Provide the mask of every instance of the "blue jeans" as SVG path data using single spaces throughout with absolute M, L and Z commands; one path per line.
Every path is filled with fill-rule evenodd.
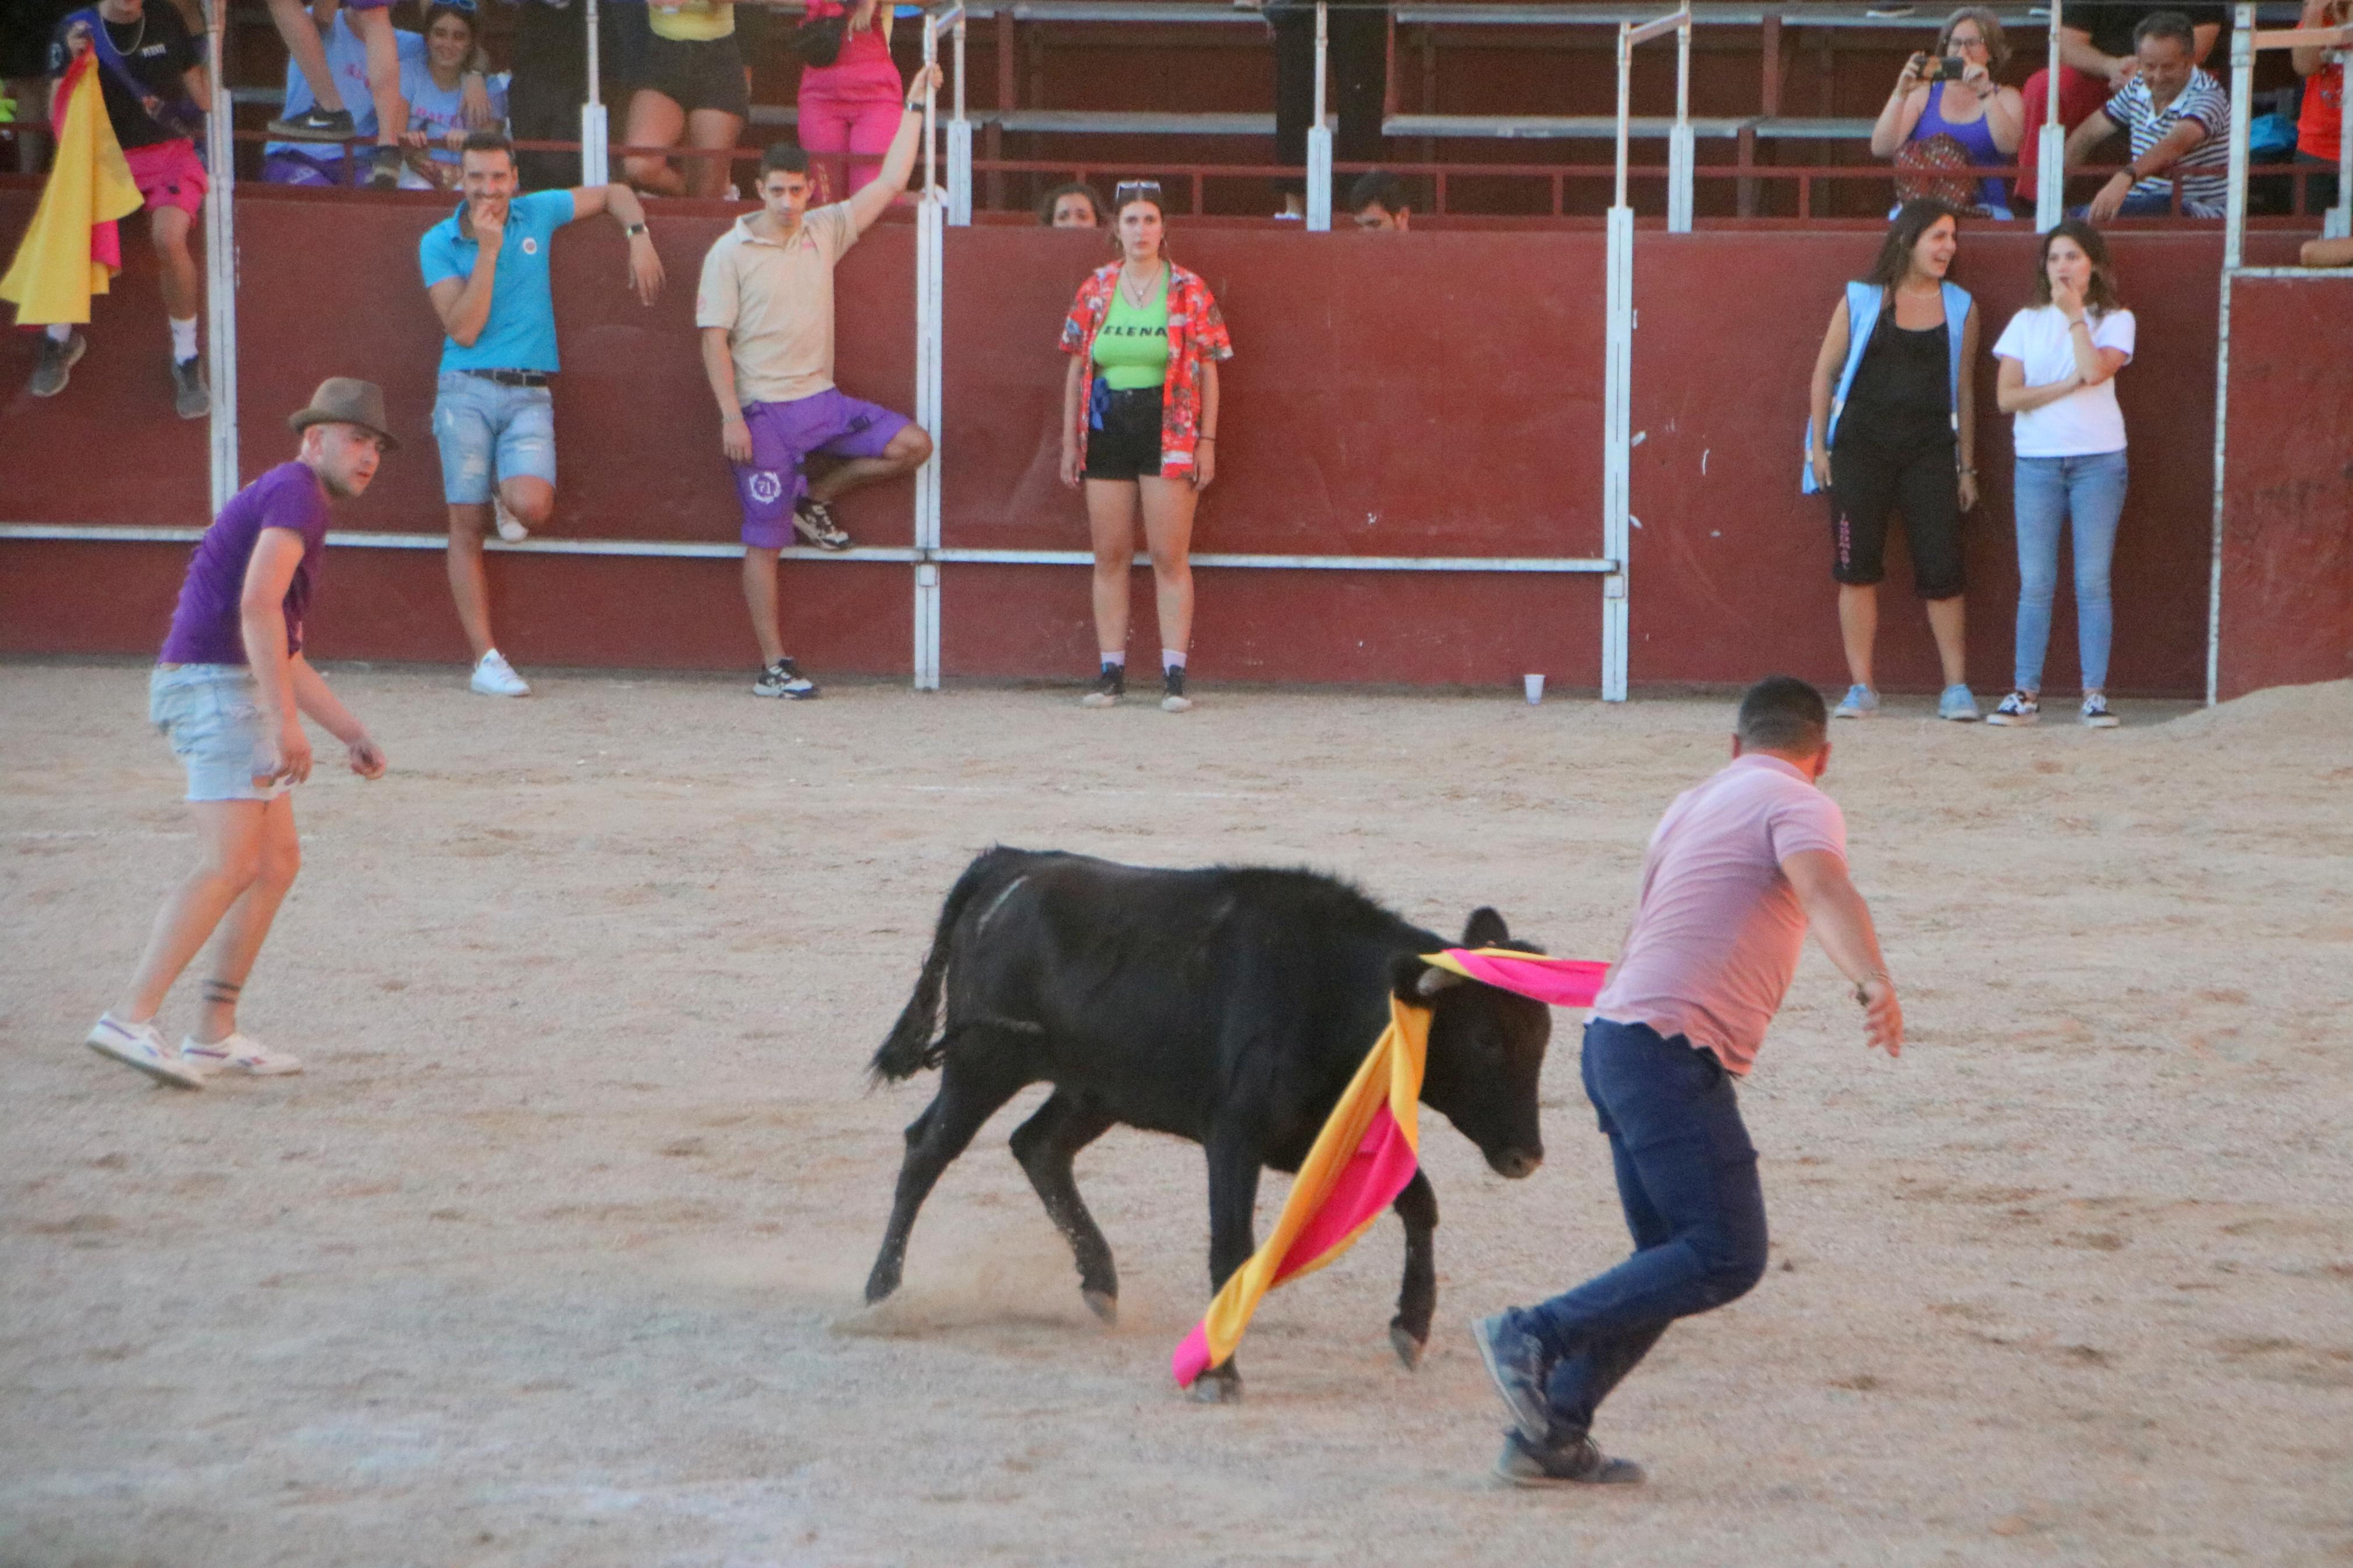
M 432 423 L 441 458 L 447 503 L 484 505 L 491 501 L 494 479 L 539 478 L 553 486 L 557 479 L 551 391 L 544 387 L 509 386 L 460 372 L 443 372 L 439 376 Z
M 1711 1310 L 1744 1295 L 1763 1276 L 1767 1257 L 1767 1228 L 1756 1153 L 1741 1119 L 1731 1078 L 1713 1053 L 1641 1026 L 1595 1017 L 1586 1026 L 1581 1065 L 1585 1088 L 1609 1140 L 1623 1212 L 1637 1249 L 1627 1260 L 1586 1283 L 1520 1314 L 1519 1322 L 1556 1358 L 1546 1385 L 1557 1440 L 1572 1439 L 1588 1429 L 1598 1405 L 1659 1339 L 1672 1320 Z
M 2057 581 L 2060 536 L 2063 526 L 2072 520 L 2080 663 L 2085 690 L 2105 689 L 2113 633 L 2110 566 L 2128 478 L 2127 453 L 2122 451 L 2072 458 L 2019 458 L 2015 460 L 2014 505 L 2021 589 L 2016 626 L 2015 685 L 2021 690 L 2040 691 Z

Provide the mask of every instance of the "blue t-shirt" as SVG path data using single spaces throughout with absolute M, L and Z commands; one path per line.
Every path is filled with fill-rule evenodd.
M 447 144 L 451 132 L 465 132 L 469 128 L 463 107 L 464 84 L 445 90 L 435 82 L 422 49 L 414 62 L 403 58 L 400 82 L 402 97 L 409 107 L 409 130 L 427 134 L 429 153 L 434 161 L 456 167 L 462 154 Z M 494 127 L 504 131 L 508 111 L 506 73 L 488 76 L 483 82 Z M 403 189 L 432 189 L 438 188 L 404 164 L 400 183 Z
M 570 190 L 554 190 L 518 195 L 511 201 L 502 246 L 498 255 L 491 308 L 483 330 L 470 347 L 446 339 L 440 363 L 442 372 L 498 368 L 554 374 L 560 368 L 549 269 L 553 234 L 575 216 L 575 202 Z M 458 213 L 425 232 L 418 248 L 424 281 L 427 288 L 447 278 L 470 279 L 479 252 L 479 243 L 459 234 L 462 202 Z
M 305 550 L 287 590 L 283 605 L 289 655 L 302 650 L 304 624 L 324 547 L 329 518 L 328 498 L 312 470 L 298 460 L 274 467 L 231 500 L 196 545 L 160 658 L 163 662 L 237 665 L 248 663 L 242 640 L 241 599 L 247 571 L 263 530 L 281 527 L 299 535 Z

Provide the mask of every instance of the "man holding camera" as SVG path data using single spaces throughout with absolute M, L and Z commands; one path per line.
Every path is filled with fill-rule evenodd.
M 521 698 L 531 690 L 496 647 L 491 628 L 483 536 L 495 496 L 525 529 L 543 524 L 554 511 L 555 468 L 551 384 L 560 363 L 549 272 L 554 235 L 564 225 L 608 212 L 628 237 L 628 279 L 644 305 L 653 303 L 664 279 L 637 194 L 620 184 L 518 195 L 513 145 L 498 131 L 477 131 L 465 139 L 460 163 L 462 205 L 422 237 L 419 252 L 425 287 L 447 332 L 433 418 L 449 515 L 448 574 L 458 614 L 473 654 L 471 689 L 483 695 Z
M 851 540 L 834 520 L 828 504 L 851 489 L 912 472 L 931 457 L 931 437 L 904 416 L 844 394 L 834 384 L 833 268 L 905 189 L 920 140 L 923 98 L 941 79 L 935 66 L 911 84 L 898 129 L 875 178 L 840 203 L 807 210 L 812 189 L 807 151 L 790 143 L 773 144 L 763 156 L 758 190 L 764 210 L 741 219 L 712 245 L 703 263 L 694 311 L 707 377 L 721 413 L 721 448 L 734 470 L 743 514 L 744 590 L 764 665 L 752 688 L 760 696 L 804 700 L 818 691 L 785 652 L 780 626 L 776 563 L 797 531 L 822 550 L 846 549 Z M 806 474 L 807 458 L 819 455 L 841 460 L 813 481 Z
M 190 231 L 202 211 L 209 183 L 192 138 L 211 91 L 195 40 L 169 0 L 149 6 L 144 0 L 101 0 L 93 7 L 73 11 L 63 19 L 50 51 L 51 73 L 61 79 L 74 61 L 93 54 L 107 119 L 150 216 L 150 236 L 160 262 L 160 287 L 171 331 L 170 372 L 175 414 L 185 419 L 204 418 L 209 413 L 209 394 L 198 357 L 196 332 L 201 279 L 189 245 Z M 66 387 L 72 368 L 87 349 L 86 340 L 68 323 L 47 326 L 29 389 L 35 396 L 54 396 Z

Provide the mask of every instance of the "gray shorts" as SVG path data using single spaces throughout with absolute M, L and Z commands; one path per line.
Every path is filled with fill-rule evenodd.
M 450 504 L 486 504 L 491 501 L 494 479 L 536 477 L 554 486 L 556 474 L 552 395 L 548 388 L 510 386 L 463 373 L 445 372 L 438 378 L 433 425 L 444 473 L 445 500 Z
M 190 664 L 157 668 L 151 676 L 150 718 L 187 769 L 189 802 L 247 800 L 268 801 L 286 793 L 287 784 L 268 782 L 272 749 L 257 700 L 253 675 L 245 665 Z

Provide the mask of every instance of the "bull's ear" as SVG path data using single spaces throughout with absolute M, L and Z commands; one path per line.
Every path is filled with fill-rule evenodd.
M 1414 954 L 1399 954 L 1392 963 L 1392 991 L 1399 1000 L 1419 1005 L 1427 1005 L 1432 997 L 1444 989 L 1465 983 L 1460 974 L 1427 963 Z
M 1465 948 L 1474 949 L 1501 946 L 1510 942 L 1510 934 L 1504 918 L 1493 908 L 1482 906 L 1473 910 L 1467 921 L 1461 944 Z

